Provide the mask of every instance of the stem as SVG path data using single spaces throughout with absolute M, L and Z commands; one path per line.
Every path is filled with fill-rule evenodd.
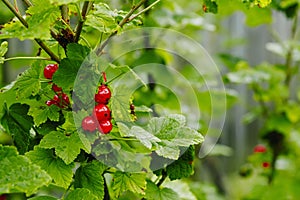
M 43 41 L 39 39 L 35 39 L 35 40 L 44 51 L 50 56 L 52 60 L 57 61 L 55 62 L 60 63 L 60 60 L 56 54 L 55 56 L 55 53 L 51 51 L 51 50 Z
M 84 21 L 85 23 L 87 12 L 88 14 L 88 9 L 92 3 L 93 2 L 85 1 L 81 12 L 80 17 L 78 24 L 76 28 L 76 33 L 74 41 L 77 43 L 79 41 L 80 35 L 83 27 Z
M 162 171 L 162 176 L 158 183 L 157 184 L 156 183 L 157 187 L 160 187 L 167 177 L 167 174 L 165 170 Z
M 61 13 L 63 21 L 67 24 L 70 25 L 69 21 L 69 17 L 68 13 L 69 9 L 67 5 L 63 5 L 59 8 L 61 9 Z
M 105 179 L 104 175 L 102 175 L 104 182 L 104 200 L 110 200 L 110 197 L 107 184 Z
M 33 4 L 29 1 L 31 0 L 22 0 L 28 7 L 33 6 Z
M 60 60 L 50 49 L 42 40 L 35 38 L 35 40 L 44 51 L 50 56 L 52 60 L 57 61 L 55 62 L 60 63 Z M 2 1 L 14 14 L 26 28 L 28 28 L 28 24 L 23 17 L 19 14 L 11 3 L 7 0 L 2 0 Z
M 130 19 L 130 18 L 137 9 L 143 5 L 146 1 L 147 0 L 141 0 L 140 2 L 135 5 L 133 5 L 131 9 L 124 18 L 120 21 L 118 25 L 122 28 L 124 25 L 134 19 L 135 18 Z M 96 48 L 96 55 L 101 55 L 103 50 L 108 43 L 109 43 L 112 38 L 112 37 L 116 35 L 118 31 L 113 31 L 115 32 L 111 33 L 107 39 L 103 44 Z M 139 15 L 135 16 L 136 17 Z
M 293 70 L 292 64 L 293 60 L 293 53 L 294 47 L 295 46 L 291 45 L 287 53 L 286 61 L 285 66 L 286 64 L 286 75 L 285 84 L 288 88 L 290 86 L 291 78 L 292 80 Z M 297 31 L 298 17 L 298 15 L 295 15 L 293 23 L 291 32 L 291 36 L 292 40 L 295 40 L 296 35 Z
M 8 58 L 4 59 L 4 62 L 14 60 L 52 60 L 50 58 L 42 57 L 10 57 L 12 58 Z
M 147 7 L 136 14 L 131 16 L 129 19 L 129 21 L 131 21 L 137 17 L 138 16 L 148 11 L 153 8 L 156 4 L 157 4 L 162 0 L 158 0 L 156 1 Z
M 14 14 L 21 22 L 26 28 L 28 28 L 28 24 L 25 20 L 17 11 L 11 3 L 7 0 L 2 0 L 2 1 Z

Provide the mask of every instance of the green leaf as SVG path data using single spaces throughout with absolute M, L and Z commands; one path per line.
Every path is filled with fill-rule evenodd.
M 60 113 L 59 115 L 60 108 L 54 105 L 48 106 L 45 104 L 46 100 L 44 98 L 38 101 L 34 100 L 29 101 L 25 102 L 28 103 L 30 106 L 28 114 L 29 115 L 33 117 L 34 123 L 37 126 L 41 125 L 41 124 L 46 122 L 49 118 L 49 120 L 58 122 L 59 121 Z
M 175 200 L 180 199 L 177 193 L 171 189 L 167 188 L 162 188 L 162 189 L 157 187 L 152 181 L 147 181 L 147 188 L 145 192 L 146 192 L 146 196 L 147 200 Z
M 51 5 L 49 0 L 45 0 L 41 1 L 37 0 L 33 0 L 33 6 L 29 7 L 27 11 L 29 17 L 26 18 L 26 19 L 28 23 L 28 29 L 27 31 L 35 30 L 34 38 L 45 39 L 50 39 L 51 37 L 50 32 L 49 30 L 51 26 L 60 16 L 60 11 L 59 7 Z
M 202 143 L 204 139 L 202 135 L 195 130 L 190 128 L 185 125 L 185 117 L 181 115 L 168 115 L 168 116 L 156 118 L 152 118 L 146 128 L 139 127 L 135 126 L 131 127 L 129 135 L 133 135 L 144 145 L 151 150 L 154 149 L 157 154 L 166 158 L 177 160 L 180 154 L 180 147 L 189 147 L 190 145 Z M 126 131 L 124 128 L 121 130 Z
M 77 188 L 84 188 L 89 189 L 91 193 L 98 197 L 99 199 L 103 199 L 104 197 L 104 184 L 103 173 L 107 167 L 98 161 L 94 160 L 92 163 L 84 164 L 83 164 L 76 170 L 75 177 L 74 187 Z
M 79 44 L 76 44 L 72 43 L 67 45 L 67 58 L 64 58 L 61 62 L 57 71 L 56 72 L 53 76 L 53 82 L 63 89 L 64 92 L 72 91 L 74 83 L 75 80 L 82 63 L 89 53 L 89 49 L 86 47 Z M 84 80 L 82 81 L 86 81 L 88 80 Z
M 114 174 L 113 179 L 112 188 L 116 197 L 119 197 L 122 193 L 126 191 L 130 191 L 134 193 L 141 194 L 145 194 L 146 184 L 146 173 L 133 173 L 119 172 L 119 171 Z
M 187 178 L 191 175 L 193 174 L 193 162 L 195 154 L 195 150 L 194 146 L 190 146 L 179 159 L 175 161 L 166 167 L 167 173 L 168 177 L 169 175 L 170 180 L 174 180 L 178 179 Z
M 88 47 L 75 43 L 71 43 L 67 45 L 67 57 L 71 60 L 76 60 L 82 62 L 86 59 L 90 52 L 90 49 Z
M 118 15 L 113 11 L 111 10 L 107 4 L 103 3 L 96 3 L 98 4 L 94 4 L 94 9 L 87 15 L 85 24 L 104 33 L 111 33 L 117 30 L 118 28 L 118 24 L 115 19 L 115 17 Z
M 96 197 L 98 196 L 93 195 L 91 191 L 85 188 L 79 188 L 81 189 L 76 189 L 70 192 L 68 195 L 65 199 L 66 200 L 98 200 L 100 199 Z
M 17 150 L 13 147 L 4 146 L 0 145 L 0 157 L 1 161 L 0 170 L 0 194 L 7 193 L 26 193 L 28 196 L 35 193 L 40 187 L 49 185 L 51 181 L 50 176 L 37 165 L 33 164 L 24 156 L 17 155 Z
M 30 97 L 30 96 L 34 96 L 38 94 L 41 88 L 41 79 L 44 79 L 43 75 L 44 63 L 45 62 L 38 61 L 34 63 L 33 63 L 31 67 L 20 75 L 17 79 L 15 85 L 17 97 L 19 99 L 24 99 Z
M 33 121 L 32 117 L 28 116 L 27 113 L 29 109 L 28 105 L 16 103 L 17 104 L 12 104 L 8 110 L 6 107 L 5 113 L 1 119 L 1 123 L 6 130 L 12 135 L 14 142 L 20 153 L 20 154 L 24 154 L 28 149 L 30 142 L 30 134 L 29 132 L 33 125 Z
M 66 165 L 62 159 L 58 158 L 53 155 L 53 151 L 49 149 L 45 149 L 37 147 L 35 147 L 33 151 L 26 153 L 26 156 L 34 163 L 38 165 L 49 174 L 57 185 L 64 188 L 68 188 L 72 180 L 73 174 L 73 173 L 72 169 L 75 167 L 74 164 Z
M 41 141 L 39 146 L 43 148 L 47 148 L 49 149 L 54 148 L 55 150 L 56 155 L 62 159 L 66 164 L 69 164 L 73 162 L 79 154 L 81 149 L 86 150 L 84 151 L 89 152 L 88 150 L 82 142 L 77 132 L 74 132 L 69 135 L 69 134 L 66 135 L 65 133 L 57 131 L 53 131 L 46 135 Z
M 121 85 L 116 87 L 115 87 L 113 91 L 113 94 L 110 101 L 111 101 L 111 105 L 112 115 L 116 121 L 128 122 L 132 121 L 132 119 L 130 115 L 129 104 L 131 96 L 131 90 L 125 85 Z

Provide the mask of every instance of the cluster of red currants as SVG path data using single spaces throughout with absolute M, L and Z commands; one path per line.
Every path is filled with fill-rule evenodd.
M 97 130 L 98 129 L 101 133 L 106 134 L 108 134 L 112 129 L 111 116 L 111 112 L 107 105 L 111 97 L 111 92 L 109 88 L 104 84 L 103 84 L 98 87 L 98 90 L 94 97 L 94 99 L 97 104 L 94 108 L 93 110 L 93 114 L 90 116 L 86 116 L 82 121 L 82 129 L 85 131 L 89 132 L 93 132 Z
M 56 93 L 52 99 L 47 101 L 46 100 L 46 105 L 51 106 L 51 105 L 55 105 L 59 107 L 60 108 L 66 108 L 70 105 L 70 101 L 68 96 L 66 95 L 68 94 L 63 93 L 62 88 L 51 82 L 49 83 L 52 83 L 52 90 Z M 58 69 L 58 65 L 56 64 L 48 64 L 44 69 L 44 77 L 48 79 L 52 80 L 54 74 L 57 70 Z
M 256 153 L 264 153 L 268 150 L 267 149 L 264 145 L 259 144 L 255 146 L 253 150 L 255 154 Z M 270 163 L 266 161 L 264 162 L 262 162 L 262 167 L 264 168 L 268 168 L 270 167 Z

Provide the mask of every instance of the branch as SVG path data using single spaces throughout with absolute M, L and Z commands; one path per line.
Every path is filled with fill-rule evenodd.
M 122 28 L 124 25 L 132 20 L 136 17 L 138 16 L 138 15 L 131 19 L 130 18 L 137 9 L 143 5 L 146 1 L 147 0 L 142 0 L 137 4 L 132 6 L 131 10 L 130 10 L 124 18 L 120 21 L 118 25 Z M 111 33 L 107 39 L 103 44 L 96 48 L 96 55 L 98 55 L 99 56 L 102 52 L 106 45 L 108 44 L 112 37 L 116 35 L 117 33 L 117 31 L 113 31 L 115 32 Z
M 132 15 L 129 19 L 129 21 L 131 21 L 140 15 L 146 12 L 151 9 L 162 0 L 158 0 L 156 1 L 147 7 L 136 14 Z
M 74 41 L 75 42 L 77 43 L 79 41 L 80 35 L 83 27 L 84 21 L 85 23 L 87 12 L 88 14 L 88 8 L 91 6 L 89 5 L 93 2 L 85 1 L 83 6 L 79 21 L 75 31 L 76 33 Z
M 42 40 L 35 38 L 34 40 L 38 43 L 41 48 L 50 56 L 52 60 L 56 61 L 58 64 L 60 61 L 60 60 L 50 49 Z M 2 1 L 14 14 L 26 28 L 28 28 L 28 24 L 25 20 L 16 10 L 8 0 L 2 0 Z

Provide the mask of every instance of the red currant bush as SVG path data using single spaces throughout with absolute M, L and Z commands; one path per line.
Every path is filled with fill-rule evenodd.
M 48 79 L 52 79 L 53 75 L 57 70 L 58 69 L 58 65 L 56 64 L 48 64 L 44 69 L 44 77 Z
M 100 121 L 99 124 L 99 128 L 98 128 L 100 132 L 104 134 L 108 134 L 112 129 L 112 124 L 110 120 L 103 120 L 105 121 Z
M 83 130 L 88 132 L 92 132 L 96 131 L 98 125 L 96 119 L 95 121 L 94 117 L 90 116 L 85 117 L 82 121 L 82 124 L 81 125 Z
M 98 91 L 95 95 L 95 102 L 99 103 L 100 104 L 108 104 L 108 102 L 111 97 L 111 92 L 109 88 L 105 85 L 104 84 L 100 86 L 99 85 Z
M 93 113 L 95 117 L 99 122 L 100 123 L 102 121 L 106 120 L 110 120 L 111 118 L 111 113 L 110 109 L 105 105 L 103 104 L 99 104 L 94 107 Z

